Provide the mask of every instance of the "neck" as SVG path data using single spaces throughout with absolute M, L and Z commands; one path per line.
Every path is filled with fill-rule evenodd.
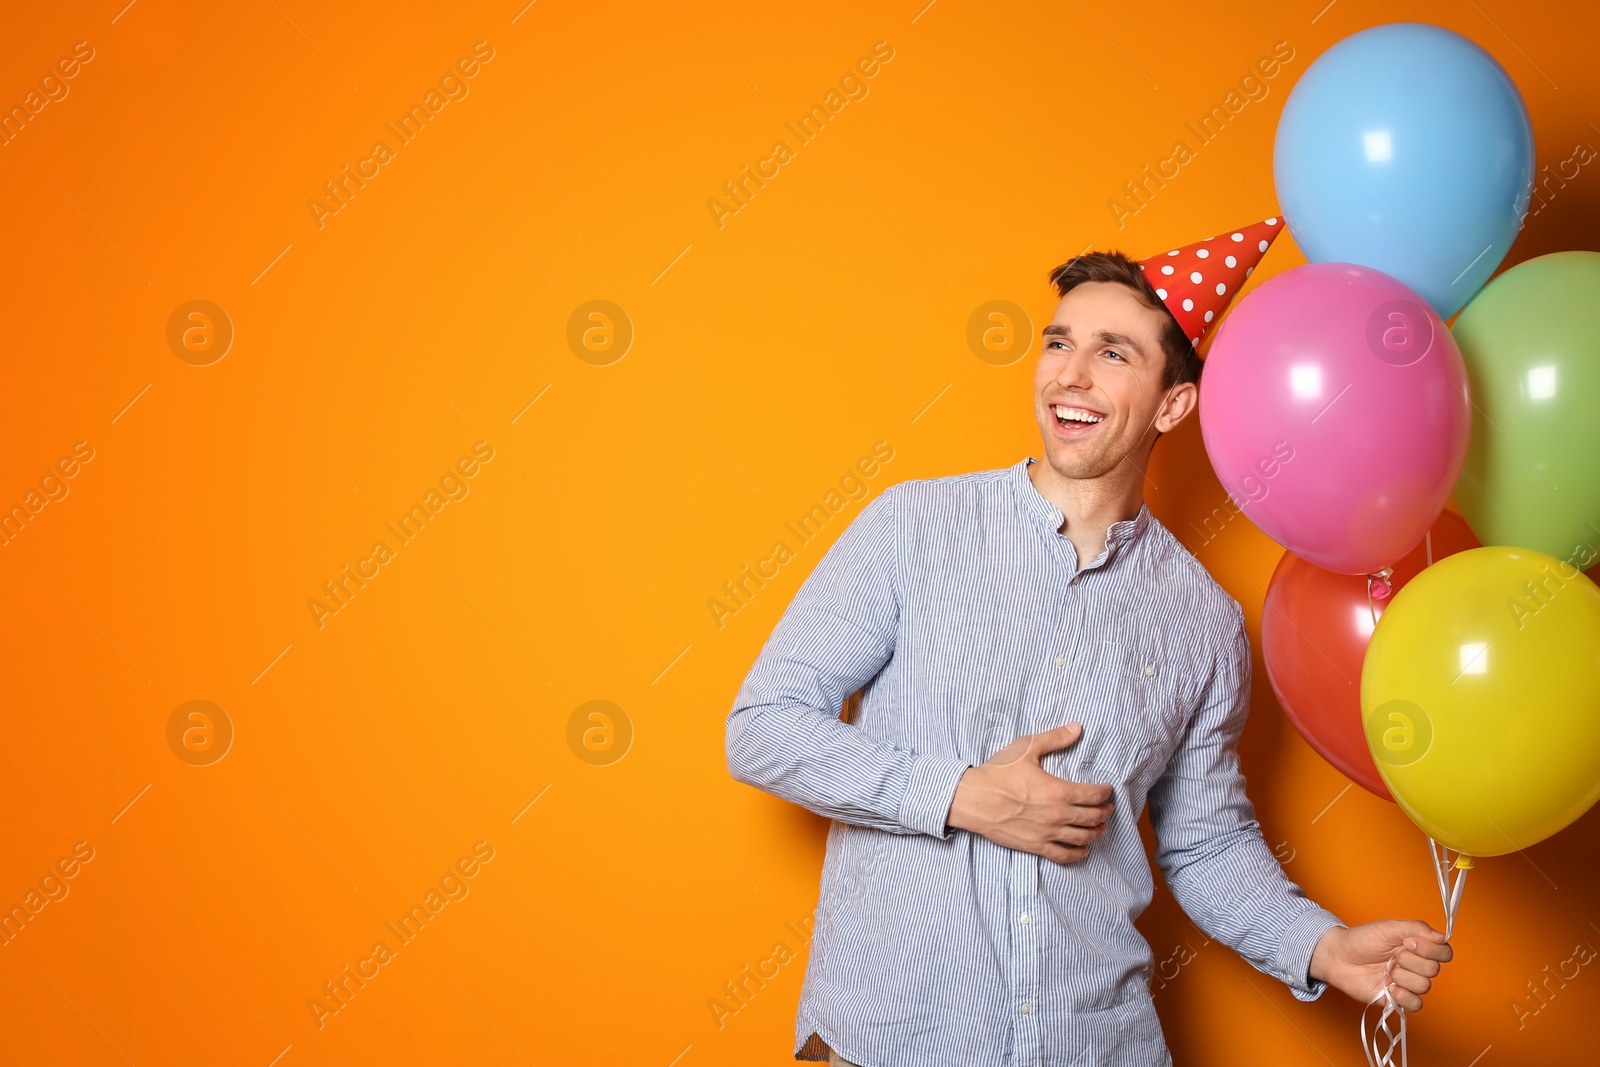
M 1042 496 L 1062 512 L 1063 523 L 1058 532 L 1072 541 L 1078 552 L 1080 565 L 1096 557 L 1105 545 L 1107 531 L 1113 523 L 1136 518 L 1143 504 L 1143 473 L 1127 462 L 1118 465 L 1116 469 L 1097 478 L 1075 479 L 1062 476 L 1046 460 L 1030 463 L 1027 469 L 1030 480 Z

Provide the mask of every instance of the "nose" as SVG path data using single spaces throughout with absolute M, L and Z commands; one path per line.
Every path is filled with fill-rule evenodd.
M 1069 353 L 1058 362 L 1058 368 L 1055 377 L 1056 384 L 1065 389 L 1074 389 L 1085 391 L 1092 387 L 1092 379 L 1089 370 L 1089 356 L 1083 349 Z

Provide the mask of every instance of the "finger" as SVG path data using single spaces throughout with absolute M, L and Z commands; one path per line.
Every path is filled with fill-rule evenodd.
M 1072 845 L 1078 847 L 1085 847 L 1100 839 L 1106 831 L 1105 824 L 1099 826 L 1091 827 L 1068 826 L 1062 827 L 1055 831 L 1054 840 L 1059 843 Z
M 1453 949 L 1447 942 L 1437 941 L 1425 935 L 1421 937 L 1407 937 L 1404 943 L 1407 949 L 1419 956 L 1432 960 L 1442 962 L 1449 962 L 1453 957 Z
M 1447 940 L 1444 933 L 1435 929 L 1424 920 L 1392 920 L 1389 924 L 1390 931 L 1397 935 L 1397 939 L 1404 940 L 1416 939 L 1420 942 L 1431 941 L 1441 944 Z
M 1087 854 L 1087 849 L 1083 847 L 1062 845 L 1051 842 L 1045 845 L 1041 855 L 1059 864 L 1068 865 L 1075 863 L 1083 859 Z
M 1075 808 L 1066 809 L 1057 816 L 1056 825 L 1063 827 L 1076 827 L 1086 829 L 1092 829 L 1108 826 L 1112 812 L 1102 807 L 1081 809 Z
M 1417 953 L 1403 950 L 1395 958 L 1395 966 L 1430 978 L 1437 977 L 1441 969 L 1441 964 L 1435 960 L 1426 958 Z
M 1426 994 L 1431 988 L 1431 981 L 1428 977 L 1409 970 L 1397 968 L 1391 972 L 1392 983 L 1416 994 Z
M 1419 996 L 1399 986 L 1395 983 L 1391 983 L 1389 988 L 1394 1001 L 1402 1008 L 1408 1012 L 1416 1013 L 1422 1010 L 1423 1002 Z
M 1030 758 L 1037 760 L 1047 753 L 1074 745 L 1082 736 L 1083 728 L 1080 723 L 1069 723 L 1040 733 L 1029 735 L 1028 754 Z
M 1098 805 L 1073 805 L 1066 813 L 1066 820 L 1065 825 L 1074 825 L 1088 827 L 1105 823 L 1110 817 L 1112 813 L 1112 806 L 1108 803 Z
M 1110 784 L 1100 783 L 1081 783 L 1062 780 L 1064 787 L 1062 795 L 1068 803 L 1086 807 L 1110 806 L 1113 802 L 1113 788 Z
M 1040 764 L 1044 756 L 1050 752 L 1069 747 L 1081 737 L 1082 729 L 1081 724 L 1071 723 L 1042 732 L 1018 737 L 995 753 L 986 763 L 998 766 L 1010 766 L 1025 761 L 1031 761 L 1036 765 Z
M 1021 737 L 1015 739 L 995 752 L 989 759 L 985 761 L 985 765 L 1000 766 L 1009 766 L 1014 765 L 1023 759 L 1028 752 L 1031 741 L 1030 737 Z

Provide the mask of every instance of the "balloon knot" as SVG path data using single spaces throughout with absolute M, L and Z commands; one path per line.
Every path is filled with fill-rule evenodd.
M 1380 571 L 1369 575 L 1369 593 L 1374 600 L 1386 600 L 1391 594 L 1393 590 L 1390 581 L 1393 571 L 1393 567 L 1387 567 Z

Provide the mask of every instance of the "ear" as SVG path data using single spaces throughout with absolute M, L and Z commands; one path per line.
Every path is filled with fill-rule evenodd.
M 1154 425 L 1159 432 L 1166 433 L 1178 426 L 1196 407 L 1198 399 L 1198 388 L 1194 382 L 1182 382 L 1169 389 L 1158 407 Z

